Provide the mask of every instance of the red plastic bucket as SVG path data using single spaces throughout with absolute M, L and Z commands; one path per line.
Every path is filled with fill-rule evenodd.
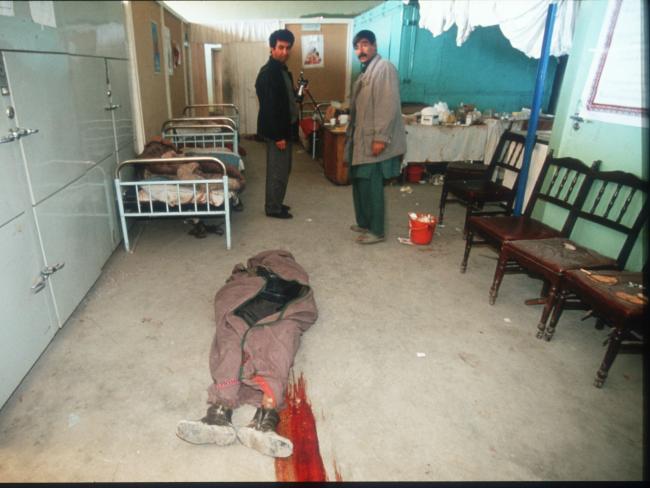
M 418 164 L 409 164 L 406 169 L 407 175 L 407 181 L 413 183 L 418 183 L 421 179 L 425 169 L 424 165 Z
M 416 219 L 414 219 L 409 216 L 409 239 L 415 244 L 422 245 L 426 245 L 430 243 L 433 237 L 433 235 L 437 222 L 436 218 L 429 214 L 418 213 Z M 429 217 L 430 222 L 423 222 L 418 219 Z

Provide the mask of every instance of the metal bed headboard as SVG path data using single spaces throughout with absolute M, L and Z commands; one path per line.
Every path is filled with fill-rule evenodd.
M 217 109 L 213 111 L 219 112 L 223 115 L 231 118 L 237 122 L 237 130 L 239 130 L 240 120 L 239 108 L 235 104 L 227 103 L 222 103 L 220 104 L 196 104 L 185 106 L 182 113 L 183 117 L 196 117 L 198 113 L 205 113 L 206 116 L 210 116 L 210 109 Z
M 231 143 L 233 152 L 238 154 L 238 133 L 235 127 L 237 123 L 228 117 L 208 117 L 204 118 L 172 119 L 165 122 L 161 129 L 161 135 L 163 139 L 169 140 L 175 145 L 180 148 L 186 147 L 197 148 L 226 147 L 226 143 Z

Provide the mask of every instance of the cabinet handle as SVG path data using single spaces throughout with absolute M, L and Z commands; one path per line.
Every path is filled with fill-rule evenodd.
M 31 288 L 31 289 L 35 295 L 36 294 L 43 290 L 45 288 L 47 281 L 47 277 L 44 277 L 41 275 L 38 280 Z
M 63 263 L 58 263 L 51 266 L 47 266 L 42 269 L 41 272 L 41 276 L 46 279 L 51 275 L 56 272 L 63 268 L 65 266 L 65 262 L 61 262 Z
M 0 144 L 2 144 L 12 142 L 16 140 L 16 137 L 10 128 L 9 133 L 9 135 L 8 136 L 4 136 L 0 138 Z
M 12 129 L 8 130 L 15 136 L 16 140 L 39 132 L 39 129 L 32 129 L 14 128 L 16 129 Z
M 111 104 L 106 107 L 105 108 L 106 111 L 112 111 L 121 108 L 121 105 L 119 104 Z

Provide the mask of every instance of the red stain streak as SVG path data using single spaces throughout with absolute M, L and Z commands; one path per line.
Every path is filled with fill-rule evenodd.
M 306 394 L 306 384 L 302 372 L 296 384 L 295 380 L 289 384 L 285 395 L 286 407 L 280 412 L 280 421 L 277 431 L 279 435 L 289 438 L 293 443 L 294 448 L 292 456 L 285 458 L 277 458 L 275 462 L 276 476 L 277 481 L 328 481 L 327 476 L 320 453 L 315 420 L 311 407 Z M 341 481 L 339 470 L 335 467 L 337 481 Z

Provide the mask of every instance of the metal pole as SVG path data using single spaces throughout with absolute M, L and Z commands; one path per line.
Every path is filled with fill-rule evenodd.
M 515 216 L 521 216 L 528 177 L 530 163 L 536 139 L 536 133 L 544 88 L 554 24 L 557 8 L 557 4 L 553 2 L 549 4 L 539 64 L 538 68 L 531 112 L 525 144 L 524 157 L 518 183 L 514 212 Z

